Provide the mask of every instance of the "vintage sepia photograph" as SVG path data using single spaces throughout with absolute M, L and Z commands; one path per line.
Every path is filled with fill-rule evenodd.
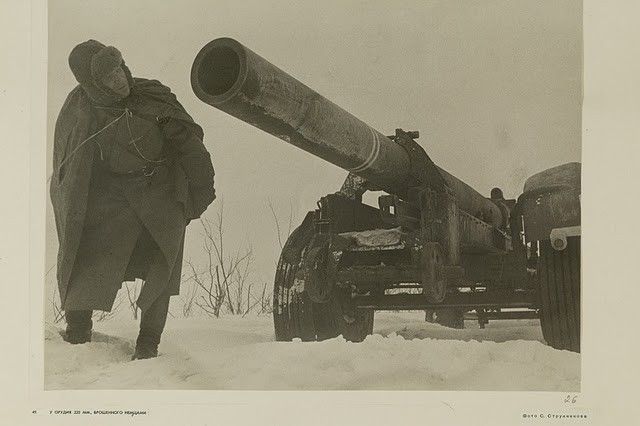
M 397 1 L 331 0 L 320 2 L 189 0 L 180 1 L 58 0 L 47 3 L 46 194 L 43 302 L 44 390 L 285 390 L 552 391 L 574 396 L 582 390 L 582 246 L 583 5 L 581 0 Z

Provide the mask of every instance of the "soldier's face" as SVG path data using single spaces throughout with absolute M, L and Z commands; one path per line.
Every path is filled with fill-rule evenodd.
M 104 76 L 102 82 L 105 86 L 111 90 L 119 96 L 123 98 L 128 96 L 130 92 L 129 82 L 125 73 L 122 67 L 118 66 L 110 73 Z

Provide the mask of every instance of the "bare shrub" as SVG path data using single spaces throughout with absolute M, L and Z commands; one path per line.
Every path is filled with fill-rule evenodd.
M 273 306 L 271 293 L 270 288 L 268 292 L 266 282 L 263 286 L 260 296 L 259 303 L 260 309 L 259 314 L 271 314 L 273 311 Z
M 62 310 L 61 301 L 59 296 L 58 287 L 56 284 L 53 284 L 53 291 L 51 297 L 48 298 L 49 304 L 53 313 L 53 322 L 56 324 L 60 322 L 64 319 L 64 311 Z M 45 284 L 45 288 L 51 283 L 50 278 L 53 277 L 55 278 L 55 273 L 54 275 L 50 275 L 52 271 L 57 267 L 57 263 L 50 266 L 44 275 Z
M 122 292 L 118 292 L 116 298 L 112 307 L 111 311 L 93 311 L 92 319 L 97 322 L 101 322 L 109 320 L 113 318 L 118 311 L 122 304 L 124 298 Z
M 290 235 L 292 231 L 293 224 L 295 217 L 293 210 L 293 204 L 290 200 L 289 207 L 289 211 L 288 220 L 285 225 L 281 225 L 281 221 L 276 212 L 272 202 L 269 198 L 267 204 L 273 218 L 277 236 L 277 240 L 280 248 L 282 250 L 287 239 Z
M 253 258 L 251 248 L 239 249 L 229 255 L 224 232 L 223 205 L 222 204 L 214 222 L 202 217 L 200 221 L 203 231 L 203 247 L 206 257 L 204 267 L 198 267 L 190 260 L 186 262 L 191 272 L 190 279 L 198 286 L 199 297 L 194 298 L 194 303 L 210 316 L 219 317 L 224 308 L 229 314 L 246 314 L 249 309 L 248 304 L 251 286 L 247 281 L 252 268 Z M 246 303 L 244 295 L 248 294 Z
M 207 315 L 216 318 L 225 313 L 244 316 L 250 313 L 269 314 L 273 311 L 271 289 L 268 284 L 258 285 L 253 281 L 254 263 L 253 251 L 251 247 L 242 247 L 230 252 L 225 233 L 223 204 L 221 204 L 215 219 L 201 218 L 200 223 L 202 231 L 202 247 L 205 254 L 203 264 L 199 265 L 190 260 L 185 261 L 185 268 L 188 272 L 183 276 L 181 294 L 183 317 L 192 316 L 195 305 Z M 278 245 L 281 250 L 292 231 L 295 216 L 290 202 L 288 218 L 284 222 L 280 219 L 272 202 L 268 200 L 268 206 L 274 221 Z
M 128 302 L 129 307 L 132 313 L 134 319 L 137 320 L 139 316 L 139 308 L 137 305 L 137 300 L 140 294 L 141 286 L 137 281 L 132 282 L 125 282 L 123 285 L 123 289 L 125 290 Z
M 193 313 L 193 309 L 195 305 L 196 297 L 198 294 L 198 286 L 189 278 L 185 280 L 181 286 L 180 295 L 181 304 L 182 308 L 182 316 L 186 318 L 191 317 Z
M 64 318 L 64 312 L 61 307 L 60 298 L 58 292 L 57 286 L 55 286 L 52 297 L 49 300 L 51 306 L 54 314 L 53 320 L 55 324 L 60 323 Z

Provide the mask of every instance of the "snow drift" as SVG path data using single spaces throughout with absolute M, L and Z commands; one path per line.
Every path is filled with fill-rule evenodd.
M 116 319 L 95 324 L 93 342 L 83 345 L 70 345 L 61 339 L 59 326 L 47 324 L 45 331 L 45 389 L 227 389 L 360 390 L 364 389 L 475 390 L 580 391 L 580 354 L 556 350 L 544 344 L 537 320 L 492 321 L 483 331 L 473 322 L 466 322 L 467 329 L 455 330 L 424 322 L 424 314 L 419 312 L 399 313 L 377 312 L 374 333 L 361 343 L 350 343 L 340 337 L 322 342 L 274 342 L 270 316 L 247 318 L 238 317 L 170 319 L 160 346 L 160 356 L 155 359 L 130 361 L 138 326 L 133 320 Z

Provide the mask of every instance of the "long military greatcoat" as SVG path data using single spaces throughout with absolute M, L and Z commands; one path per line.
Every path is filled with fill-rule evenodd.
M 146 280 L 137 303 L 143 311 L 161 294 L 178 294 L 180 281 L 185 228 L 189 220 L 199 217 L 216 196 L 213 187 L 214 172 L 210 157 L 202 142 L 203 132 L 187 113 L 168 88 L 154 80 L 132 79 L 126 68 L 132 89 L 130 95 L 122 101 L 106 106 L 96 102 L 81 85 L 76 88 L 69 95 L 59 115 L 55 130 L 53 172 L 50 188 L 59 242 L 57 278 L 63 310 L 88 309 L 111 310 L 117 292 L 123 281 L 138 277 Z M 167 161 L 148 174 L 113 175 L 104 164 L 111 143 L 116 143 L 118 129 L 126 127 L 133 137 L 161 138 L 162 154 Z

